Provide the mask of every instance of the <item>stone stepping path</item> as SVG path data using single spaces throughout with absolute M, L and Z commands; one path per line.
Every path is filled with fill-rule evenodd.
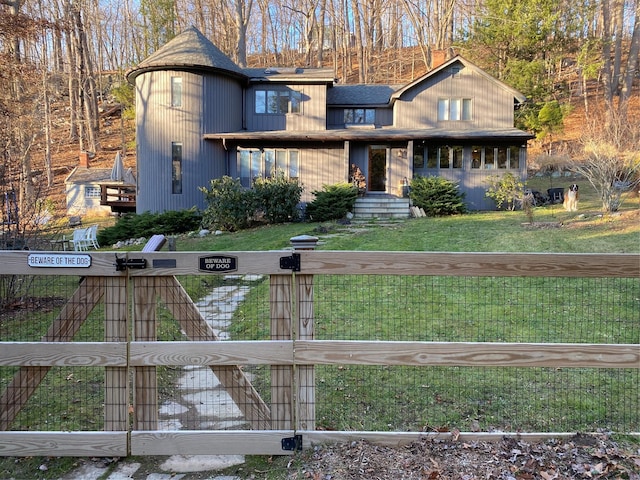
M 201 366 L 185 366 L 176 384 L 178 394 L 174 399 L 161 404 L 159 410 L 159 430 L 178 430 L 182 429 L 211 430 L 240 429 L 247 426 L 241 411 L 222 387 L 220 382 L 210 368 Z M 238 283 L 234 285 L 227 285 L 215 288 L 205 297 L 195 303 L 203 317 L 221 341 L 230 339 L 227 330 L 230 326 L 233 314 L 250 290 L 250 283 L 260 280 L 261 276 L 253 275 L 225 277 Z M 158 466 L 159 473 L 148 474 L 145 480 L 179 480 L 189 473 L 219 470 L 244 463 L 244 455 L 172 455 Z M 122 461 L 112 473 L 105 477 L 106 467 L 102 465 L 85 464 L 59 480 L 124 480 L 131 479 L 140 467 L 139 463 Z M 213 475 L 209 480 L 236 480 L 236 477 Z M 185 425 L 185 420 L 191 416 L 198 419 L 198 425 Z

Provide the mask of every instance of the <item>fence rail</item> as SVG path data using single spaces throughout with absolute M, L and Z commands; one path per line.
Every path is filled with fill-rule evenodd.
M 485 439 L 511 433 L 539 437 L 573 433 L 556 427 L 604 428 L 629 434 L 640 430 L 640 261 L 637 255 L 380 252 L 338 252 L 304 250 L 271 252 L 170 252 L 144 253 L 0 252 L 0 286 L 5 300 L 0 307 L 0 455 L 152 455 L 182 453 L 286 454 L 317 442 L 362 438 L 388 444 L 404 443 L 425 435 L 448 435 L 447 430 L 463 430 L 462 437 Z M 61 278 L 78 279 L 73 292 L 61 288 Z M 246 287 L 232 283 L 251 275 L 259 276 Z M 216 309 L 216 320 L 201 297 Z M 464 427 L 480 422 L 480 432 Z M 60 394 L 60 405 L 48 397 Z

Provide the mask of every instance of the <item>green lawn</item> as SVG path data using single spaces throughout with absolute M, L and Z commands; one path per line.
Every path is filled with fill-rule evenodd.
M 323 276 L 315 278 L 315 326 L 317 339 L 536 342 L 636 343 L 640 342 L 640 292 L 637 279 L 594 279 L 391 277 Z M 624 424 L 634 429 L 640 427 L 635 393 L 640 387 L 639 371 L 601 370 L 432 368 L 419 370 L 407 367 L 318 366 L 318 425 L 328 429 L 384 429 L 397 430 L 454 426 L 463 429 L 478 421 L 482 429 L 563 430 L 591 431 L 600 427 L 604 417 L 610 429 Z M 296 224 L 267 228 L 269 248 L 285 248 L 288 238 L 300 234 L 317 235 L 323 250 L 395 251 L 640 253 L 640 221 L 630 199 L 623 211 L 604 217 L 586 185 L 580 210 L 576 213 L 566 213 L 559 204 L 535 208 L 533 226 L 522 212 L 481 212 L 452 217 L 411 219 L 403 222 L 376 222 L 343 226 L 329 223 L 320 225 Z M 237 314 L 232 329 L 232 339 L 268 338 L 269 315 L 267 282 L 255 289 Z M 203 240 L 212 249 L 252 249 L 260 229 Z
M 354 276 L 324 276 L 316 280 L 316 338 L 403 340 L 639 343 L 640 292 L 637 280 L 574 280 L 557 284 L 541 279 L 459 279 L 435 277 L 395 277 L 377 281 Z M 465 428 L 478 421 L 481 428 L 555 430 L 569 428 L 590 431 L 600 427 L 603 417 L 614 431 L 618 425 L 640 429 L 637 406 L 640 375 L 637 370 L 491 368 L 487 369 L 348 366 L 326 366 L 317 368 L 318 399 L 317 410 L 318 426 L 329 429 L 377 429 L 399 431 L 408 429 Z M 578 213 L 566 213 L 560 204 L 535 208 L 532 226 L 523 212 L 480 212 L 452 217 L 411 219 L 393 222 L 354 222 L 350 225 L 295 223 L 202 237 L 178 237 L 178 251 L 247 251 L 284 249 L 293 236 L 304 234 L 319 236 L 321 250 L 397 251 L 520 252 L 640 253 L 640 227 L 637 198 L 627 199 L 620 213 L 600 216 L 599 203 L 586 184 L 581 184 L 581 203 Z M 101 427 L 102 374 L 95 369 L 53 369 L 36 403 L 19 416 L 17 428 L 70 429 L 90 430 Z M 260 339 L 268 337 L 269 315 L 267 281 L 258 283 L 237 313 L 230 333 L 233 339 Z M 3 340 L 34 340 L 46 330 L 51 314 L 3 320 Z M 195 300 L 221 281 L 217 277 L 180 279 Z M 159 331 L 162 340 L 182 339 L 181 333 L 163 309 Z M 255 383 L 268 400 L 269 368 L 255 369 Z M 94 330 L 82 330 L 82 341 L 102 340 L 102 327 L 96 324 Z M 14 369 L 3 366 L 0 384 L 3 388 Z M 12 322 L 29 338 L 16 338 Z M 591 292 L 585 306 L 581 294 L 585 289 Z M 545 178 L 537 189 L 546 190 Z M 87 406 L 87 399 L 98 408 Z
M 234 233 L 226 233 L 199 238 L 180 238 L 177 243 L 178 250 L 189 251 L 269 250 L 289 247 L 289 238 L 304 234 L 318 236 L 321 242 L 320 249 L 331 250 L 428 251 L 481 252 L 542 252 L 575 253 L 640 253 L 640 222 L 638 197 L 626 197 L 620 212 L 603 216 L 600 211 L 600 203 L 593 190 L 585 181 L 580 183 L 581 198 L 578 212 L 566 212 L 560 204 L 535 207 L 533 214 L 534 226 L 526 225 L 530 221 L 523 211 L 478 212 L 448 217 L 411 219 L 399 222 L 368 222 L 364 224 L 354 221 L 352 225 L 341 225 L 330 222 L 322 224 L 297 223 L 262 227 Z M 546 178 L 529 181 L 531 187 L 543 191 L 552 186 L 567 186 L 572 181 Z

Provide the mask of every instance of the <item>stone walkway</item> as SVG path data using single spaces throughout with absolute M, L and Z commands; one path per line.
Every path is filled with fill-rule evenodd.
M 222 430 L 243 428 L 245 424 L 241 411 L 221 386 L 219 381 L 210 368 L 199 366 L 185 366 L 176 386 L 180 393 L 176 397 L 176 401 L 169 401 L 160 405 L 159 414 L 159 430 L 201 429 Z M 158 472 L 149 474 L 145 477 L 138 475 L 134 476 L 141 467 L 140 463 L 122 460 L 107 477 L 103 477 L 109 468 L 101 462 L 88 462 L 64 476 L 59 480 L 125 480 L 133 478 L 143 478 L 147 480 L 175 480 L 186 479 L 189 473 L 198 472 L 213 472 L 244 463 L 244 455 L 173 455 L 164 459 L 157 467 Z M 248 275 L 243 277 L 229 276 L 236 284 L 217 287 L 208 295 L 196 303 L 203 317 L 221 340 L 229 340 L 228 331 L 234 312 L 250 290 L 250 282 L 256 282 L 261 277 Z M 238 480 L 233 477 L 211 474 L 207 480 Z M 190 418 L 197 418 L 198 425 L 190 425 Z

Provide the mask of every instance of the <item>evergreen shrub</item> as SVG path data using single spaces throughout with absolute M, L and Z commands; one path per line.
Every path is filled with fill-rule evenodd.
M 284 223 L 297 220 L 299 216 L 299 212 L 298 207 L 303 189 L 297 180 L 288 179 L 282 171 L 275 171 L 271 178 L 259 178 L 254 181 L 253 188 L 255 205 L 266 221 L 270 224 Z
M 411 180 L 411 189 L 409 194 L 414 206 L 424 209 L 427 216 L 443 216 L 466 213 L 467 210 L 464 201 L 464 193 L 460 191 L 457 183 L 441 177 L 430 176 L 426 177 L 416 176 Z
M 143 237 L 148 238 L 155 234 L 176 234 L 188 232 L 200 228 L 202 220 L 202 215 L 195 209 L 157 213 L 146 212 L 141 214 L 127 214 L 119 218 L 115 225 L 98 230 L 97 238 L 100 245 L 112 245 L 120 241 L 124 241 L 133 238 Z
M 254 181 L 252 190 L 242 186 L 240 180 L 226 176 L 219 179 L 211 179 L 209 188 L 202 187 L 200 190 L 205 194 L 205 199 L 208 205 L 203 215 L 203 225 L 209 228 L 215 228 L 230 231 L 235 231 L 250 227 L 255 223 L 264 222 L 271 224 L 283 223 L 297 219 L 299 215 L 298 208 L 303 188 L 297 181 L 286 178 L 283 172 L 275 171 L 270 178 L 259 178 Z
M 204 194 L 207 205 L 203 217 L 203 225 L 208 228 L 214 228 L 229 231 L 236 231 L 250 226 L 255 210 L 254 192 L 243 187 L 239 179 L 234 179 L 228 176 L 220 178 L 212 179 L 208 188 L 204 187 L 199 188 Z
M 344 182 L 331 185 L 324 185 L 321 191 L 312 191 L 316 198 L 306 206 L 306 217 L 313 221 L 318 222 L 341 219 L 349 212 L 353 211 L 357 197 L 358 189 L 352 184 Z

